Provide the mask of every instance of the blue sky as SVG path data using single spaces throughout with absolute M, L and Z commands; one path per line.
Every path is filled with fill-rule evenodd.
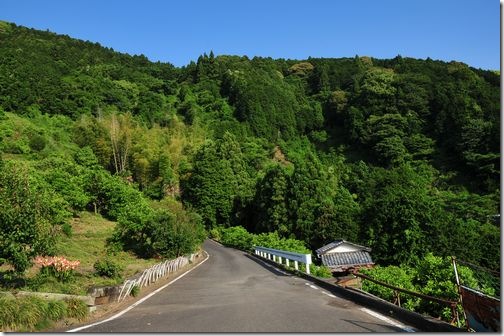
M 102 44 L 115 50 L 132 54 L 143 54 L 153 61 L 169 62 L 177 66 L 184 66 L 205 52 L 212 50 L 216 55 L 225 54 L 300 59 L 310 57 L 352 57 L 356 55 L 380 58 L 392 58 L 396 56 L 439 59 L 446 61 L 457 60 L 478 68 L 500 69 L 500 4 L 498 0 L 313 0 L 309 1 L 289 0 L 186 0 L 182 1 L 80 0 L 0 0 L 0 19 L 33 28 L 51 31 Z

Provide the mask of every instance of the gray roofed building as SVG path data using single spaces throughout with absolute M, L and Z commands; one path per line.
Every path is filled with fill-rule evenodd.
M 370 248 L 339 239 L 316 250 L 317 256 L 322 259 L 322 264 L 328 267 L 335 272 L 340 272 L 348 270 L 349 268 L 372 267 L 374 264 L 370 255 Z
M 358 251 L 354 252 L 344 252 L 323 254 L 321 257 L 323 264 L 328 267 L 333 271 L 339 272 L 344 271 L 348 269 L 363 266 L 370 266 L 374 265 L 374 264 L 369 253 L 365 251 Z
M 323 254 L 328 253 L 330 253 L 338 247 L 342 247 L 340 249 L 344 247 L 347 251 L 349 249 L 354 250 L 361 250 L 369 252 L 372 250 L 370 248 L 353 243 L 347 241 L 342 239 L 338 239 L 316 250 L 316 252 L 319 257 Z

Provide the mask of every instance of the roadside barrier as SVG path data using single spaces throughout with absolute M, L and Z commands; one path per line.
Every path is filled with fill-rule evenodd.
M 155 265 L 143 271 L 137 278 L 133 279 L 126 279 L 122 286 L 121 290 L 117 299 L 117 303 L 123 300 L 128 296 L 136 285 L 140 288 L 145 287 L 170 274 L 175 272 L 189 263 L 193 261 L 195 255 L 191 253 L 190 257 L 182 256 L 172 260 L 167 260 L 161 263 Z
M 310 274 L 309 266 L 312 262 L 311 258 L 311 254 L 304 254 L 274 249 L 257 246 L 253 248 L 255 254 L 283 265 L 283 260 L 285 260 L 286 265 L 290 267 L 290 261 L 294 261 L 294 266 L 297 271 L 299 268 L 298 262 L 305 263 L 305 269 L 307 274 Z

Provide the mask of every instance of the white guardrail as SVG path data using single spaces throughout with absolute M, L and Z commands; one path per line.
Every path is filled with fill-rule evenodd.
M 272 260 L 277 263 L 281 264 L 284 259 L 286 266 L 290 266 L 290 261 L 293 261 L 295 269 L 298 270 L 299 268 L 299 262 L 304 263 L 306 267 L 306 273 L 310 274 L 309 266 L 312 262 L 311 258 L 311 254 L 303 254 L 292 252 L 280 250 L 257 246 L 254 246 L 254 252 L 255 254 L 267 259 Z
M 193 261 L 195 255 L 191 253 L 190 257 L 182 256 L 172 260 L 167 260 L 161 263 L 159 263 L 143 271 L 140 276 L 135 279 L 127 279 L 123 284 L 119 295 L 117 301 L 119 302 L 123 300 L 130 294 L 132 289 L 136 286 L 140 288 L 145 287 L 155 282 L 159 279 L 166 276 L 171 273 L 175 272 L 182 267 Z

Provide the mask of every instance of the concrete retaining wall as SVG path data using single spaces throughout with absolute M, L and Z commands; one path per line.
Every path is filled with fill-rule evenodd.
M 118 297 L 122 287 L 122 285 L 115 286 L 93 287 L 88 290 L 88 295 L 94 299 L 94 305 L 101 305 L 116 301 Z
M 9 296 L 16 298 L 20 297 L 33 296 L 40 297 L 45 299 L 52 300 L 78 299 L 84 301 L 88 307 L 89 311 L 94 311 L 95 302 L 95 298 L 91 297 L 92 296 L 73 295 L 57 293 L 33 292 L 27 291 L 18 291 L 14 293 L 8 292 L 1 292 Z

